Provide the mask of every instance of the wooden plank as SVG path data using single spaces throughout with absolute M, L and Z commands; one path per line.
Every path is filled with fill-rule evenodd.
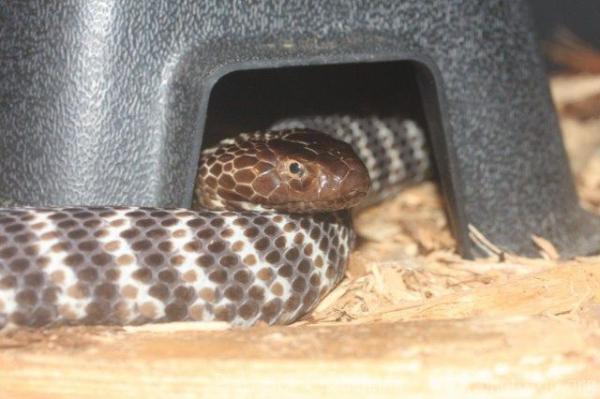
M 600 366 L 597 343 L 577 324 L 546 317 L 529 318 L 372 323 L 357 325 L 284 327 L 221 331 L 135 332 L 107 328 L 69 329 L 23 333 L 0 341 L 0 398 L 88 398 L 138 397 L 149 398 L 182 397 L 266 398 L 297 397 L 325 398 L 340 395 L 346 398 L 421 397 L 523 397 L 535 393 L 534 397 L 592 397 L 600 395 Z

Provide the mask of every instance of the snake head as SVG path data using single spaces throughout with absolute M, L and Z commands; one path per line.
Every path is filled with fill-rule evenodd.
M 370 186 L 368 171 L 350 145 L 317 131 L 308 129 L 294 129 L 279 131 L 242 134 L 233 139 L 226 139 L 216 147 L 203 152 L 196 184 L 196 204 L 211 208 L 257 210 L 262 209 L 274 209 L 289 212 L 324 212 L 349 208 L 358 204 L 368 193 Z

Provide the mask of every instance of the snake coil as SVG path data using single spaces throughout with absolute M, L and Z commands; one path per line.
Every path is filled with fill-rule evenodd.
M 423 132 L 411 120 L 335 115 L 283 121 L 273 127 L 280 130 L 239 135 L 203 152 L 199 168 L 193 209 L 173 209 L 113 206 L 86 206 L 41 208 L 15 207 L 0 209 L 0 327 L 88 324 L 126 325 L 181 320 L 222 320 L 238 326 L 248 326 L 260 321 L 271 324 L 292 322 L 310 311 L 343 277 L 354 239 L 349 208 L 365 198 L 369 203 L 384 198 L 409 183 L 424 179 L 430 170 Z M 329 136 L 311 129 L 330 132 Z

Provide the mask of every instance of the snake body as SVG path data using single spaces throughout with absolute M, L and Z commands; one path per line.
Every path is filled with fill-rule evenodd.
M 355 237 L 348 208 L 362 200 L 375 201 L 388 195 L 408 183 L 425 179 L 430 168 L 422 131 L 410 120 L 335 115 L 282 121 L 273 127 L 274 131 L 239 135 L 203 152 L 196 185 L 194 209 L 173 209 L 117 206 L 95 207 L 88 206 L 39 208 L 15 207 L 0 209 L 0 327 L 88 324 L 124 325 L 183 320 L 222 320 L 241 327 L 262 321 L 270 324 L 289 323 L 308 313 L 343 277 Z M 329 132 L 333 138 L 311 129 Z

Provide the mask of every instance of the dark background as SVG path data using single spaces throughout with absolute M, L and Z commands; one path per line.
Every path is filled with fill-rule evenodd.
M 556 34 L 561 28 L 565 28 L 577 37 L 596 49 L 600 49 L 600 0 L 529 0 L 534 16 L 538 36 L 542 44 L 552 42 Z M 550 69 L 557 69 L 556 65 L 546 57 L 547 62 Z

